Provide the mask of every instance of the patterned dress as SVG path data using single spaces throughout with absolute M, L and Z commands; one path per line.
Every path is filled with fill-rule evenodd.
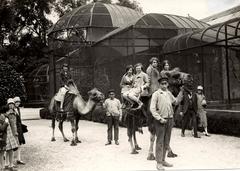
M 207 113 L 204 107 L 203 106 L 202 102 L 203 102 L 204 99 L 205 101 L 205 96 L 202 94 L 198 94 L 197 92 L 197 99 L 198 109 L 197 113 L 200 119 L 199 125 L 197 126 L 206 128 L 207 126 Z
M 16 113 L 12 112 L 8 112 L 7 111 L 6 116 L 9 120 L 9 126 L 7 128 L 7 133 L 6 148 L 7 152 L 9 150 L 16 150 L 18 148 L 19 142 L 18 144 L 18 139 L 17 134 L 18 136 L 16 125 Z

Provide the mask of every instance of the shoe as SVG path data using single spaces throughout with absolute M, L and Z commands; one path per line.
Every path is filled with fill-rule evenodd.
M 19 160 L 18 159 L 16 163 L 20 165 L 25 165 L 25 163 L 23 161 Z
M 109 141 L 104 145 L 111 145 L 112 144 L 111 141 Z
M 8 167 L 8 170 L 11 171 L 17 171 L 17 169 L 13 167 Z
M 183 133 L 181 133 L 181 137 L 185 137 L 185 134 Z
M 114 142 L 116 143 L 114 144 L 119 145 L 119 142 L 117 141 Z
M 172 158 L 179 156 L 171 151 L 169 151 L 167 155 L 167 157 Z
M 157 166 L 156 167 L 158 171 L 165 171 L 165 170 L 162 163 L 157 163 Z
M 142 148 L 137 145 L 135 147 L 136 150 L 142 150 Z
M 195 136 L 193 137 L 195 138 L 201 138 L 201 137 L 197 135 Z
M 173 165 L 165 161 L 163 161 L 162 164 L 163 166 L 168 167 L 173 167 Z
M 204 135 L 210 137 L 210 134 L 206 133 L 204 133 Z

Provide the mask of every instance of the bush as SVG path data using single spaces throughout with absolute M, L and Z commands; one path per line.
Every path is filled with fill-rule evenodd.
M 26 93 L 22 78 L 21 79 L 21 75 L 15 71 L 13 67 L 1 61 L 0 62 L 0 102 L 0 106 L 6 105 L 7 101 L 8 98 L 12 98 L 16 96 L 19 96 L 23 102 L 24 101 L 26 100 Z

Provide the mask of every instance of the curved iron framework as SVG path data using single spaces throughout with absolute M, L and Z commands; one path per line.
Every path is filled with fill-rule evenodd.
M 227 98 L 228 104 L 231 104 L 232 99 L 231 98 L 230 72 L 232 71 L 234 76 L 236 80 L 240 83 L 240 78 L 236 72 L 237 71 L 233 64 L 231 69 L 230 66 L 230 62 L 233 63 L 230 52 L 234 50 L 238 54 L 240 50 L 240 17 L 234 18 L 222 23 L 216 24 L 209 27 L 205 29 L 201 29 L 197 30 L 187 33 L 176 36 L 166 41 L 163 47 L 163 53 L 165 57 L 175 56 L 183 56 L 181 55 L 192 53 L 194 57 L 195 52 L 200 55 L 201 59 L 203 65 L 204 61 L 204 52 L 203 47 L 210 48 L 219 47 L 224 49 L 221 54 L 224 58 L 226 70 L 221 72 L 226 72 L 226 80 Z M 202 83 L 204 86 L 205 78 L 204 71 L 202 71 Z M 202 70 L 204 68 L 202 65 Z
M 239 49 L 240 47 L 240 31 L 239 33 L 240 27 L 240 18 L 235 18 L 222 23 L 210 26 L 205 29 L 202 29 L 194 31 L 174 37 L 165 42 L 164 46 L 163 47 L 164 54 L 169 54 L 194 48 L 206 46 L 213 45 L 221 46 L 230 48 Z

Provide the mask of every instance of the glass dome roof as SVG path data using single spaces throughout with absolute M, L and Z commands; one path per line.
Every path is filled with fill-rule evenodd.
M 78 28 L 97 27 L 111 27 L 118 28 L 137 21 L 137 20 L 143 16 L 144 15 L 139 12 L 129 8 L 116 5 L 100 3 L 101 2 L 96 2 L 79 7 L 66 14 L 58 20 L 56 24 L 50 29 L 49 34 L 53 33 L 54 32 L 63 30 L 68 29 Z

